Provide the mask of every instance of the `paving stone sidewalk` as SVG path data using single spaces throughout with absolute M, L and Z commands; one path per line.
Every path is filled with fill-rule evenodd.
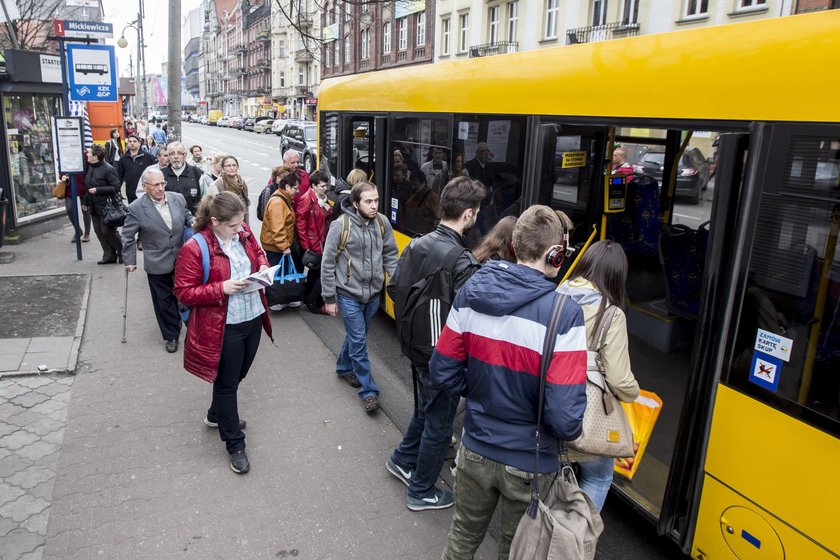
M 16 261 L 0 272 L 20 275 L 41 267 L 92 274 L 91 294 L 75 378 L 36 377 L 0 381 L 1 406 L 0 472 L 0 559 L 237 559 L 241 558 L 374 559 L 439 559 L 453 510 L 415 513 L 405 508 L 405 487 L 384 470 L 384 461 L 402 436 L 385 414 L 366 415 L 354 390 L 334 377 L 335 358 L 295 311 L 273 315 L 275 346 L 264 336 L 255 363 L 240 390 L 240 412 L 248 422 L 246 433 L 252 472 L 242 477 L 231 472 L 219 434 L 201 423 L 210 399 L 211 385 L 183 372 L 182 353 L 166 354 L 154 318 L 145 275 L 139 272 L 130 275 L 127 344 L 121 344 L 124 268 L 116 266 L 95 266 L 95 253 L 79 264 L 61 242 L 70 230 L 46 235 L 16 247 Z M 495 558 L 495 544 L 488 538 L 476 558 Z

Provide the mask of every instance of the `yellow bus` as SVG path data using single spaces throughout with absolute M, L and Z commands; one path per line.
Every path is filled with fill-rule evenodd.
M 490 193 L 468 242 L 475 243 L 497 220 L 538 202 L 566 212 L 576 224 L 571 241 L 580 248 L 592 235 L 621 241 L 630 259 L 628 322 L 632 368 L 643 389 L 655 392 L 665 404 L 633 480 L 616 475 L 612 489 L 695 559 L 840 559 L 839 486 L 834 477 L 840 464 L 840 259 L 837 249 L 840 220 L 840 10 L 375 72 L 324 80 L 319 101 L 321 167 L 342 178 L 355 166 L 368 170 L 381 191 L 382 210 L 393 222 L 400 246 L 434 227 L 434 201 L 448 178 L 465 172 L 485 182 Z

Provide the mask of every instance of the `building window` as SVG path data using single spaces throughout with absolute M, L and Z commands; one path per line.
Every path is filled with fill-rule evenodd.
M 508 23 L 507 36 L 507 40 L 512 43 L 517 42 L 518 13 L 518 1 L 508 3 L 507 8 Z
M 364 14 L 368 14 L 369 12 L 369 6 L 368 2 L 363 2 L 361 5 L 361 13 Z
M 451 24 L 451 20 L 448 18 L 441 20 L 442 30 L 442 36 L 441 55 L 449 55 L 450 53 Z
M 593 11 L 592 26 L 600 26 L 606 24 L 607 0 L 593 0 Z
M 404 17 L 398 20 L 398 50 L 403 51 L 407 49 L 407 18 Z
M 418 13 L 416 17 L 416 41 L 415 46 L 424 46 L 426 42 L 426 22 L 425 11 Z
M 350 21 L 351 17 L 351 13 L 350 12 L 351 8 L 351 4 L 345 2 L 344 5 L 344 21 L 346 22 Z
M 766 4 L 766 0 L 740 0 L 739 5 L 739 9 L 746 9 L 755 8 L 760 6 L 764 6 Z
M 334 42 L 334 66 L 339 66 L 340 64 L 340 50 L 338 40 L 337 40 L 335 41 Z
M 298 79 L 298 85 L 301 86 L 305 85 L 305 74 L 303 66 L 299 66 Z
M 468 47 L 468 36 L 469 14 L 461 14 L 459 17 L 459 52 L 466 52 Z
M 281 71 L 279 77 L 280 87 L 282 88 L 286 87 L 285 80 L 285 72 Z
M 382 52 L 387 55 L 391 53 L 391 22 L 385 22 L 383 26 L 383 47 Z
M 638 0 L 625 0 L 624 4 L 623 13 L 622 24 L 634 24 L 637 22 L 638 12 Z M 706 3 L 709 0 L 705 0 Z
M 362 60 L 366 60 L 370 58 L 370 29 L 365 29 L 360 32 L 361 46 L 361 50 L 360 57 Z
M 331 59 L 332 55 L 331 50 L 333 46 L 330 42 L 324 46 L 324 67 L 329 68 L 331 64 Z
M 285 41 L 283 40 L 279 40 L 278 43 L 278 56 L 281 58 L 285 57 Z
M 552 39 L 557 37 L 557 30 L 559 10 L 559 0 L 546 0 L 545 39 Z
M 350 36 L 346 34 L 344 42 L 344 62 L 349 64 L 350 60 Z
M 499 17 L 500 7 L 497 5 L 488 8 L 488 31 L 487 42 L 490 44 L 494 44 L 498 42 Z
M 686 13 L 686 17 L 692 17 L 706 15 L 708 12 L 708 0 L 688 0 Z

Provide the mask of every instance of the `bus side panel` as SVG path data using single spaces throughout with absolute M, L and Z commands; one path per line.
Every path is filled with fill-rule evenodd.
M 393 231 L 400 256 L 403 250 L 410 242 L 413 239 L 397 231 Z M 386 294 L 384 301 L 385 311 L 391 318 L 395 318 L 395 314 L 393 304 L 393 302 L 390 297 Z
M 719 545 L 725 547 L 720 527 L 727 508 L 740 504 L 768 522 L 782 539 L 787 558 L 823 558 L 811 553 L 791 554 L 800 547 L 815 546 L 797 532 L 802 533 L 831 551 L 840 552 L 840 534 L 837 530 L 836 506 L 840 501 L 840 485 L 836 484 L 837 468 L 840 463 L 840 440 L 723 385 L 719 385 L 715 405 L 705 467 L 706 475 L 694 547 L 705 551 Z M 756 517 L 754 525 L 745 511 L 732 515 L 738 518 L 731 525 L 744 525 L 743 529 L 749 533 L 751 523 L 759 533 L 762 522 Z M 709 475 L 721 483 L 711 484 Z M 736 528 L 736 536 L 740 536 L 741 528 Z M 747 558 L 770 558 L 762 555 Z
M 742 497 L 713 478 L 705 476 L 699 516 L 690 558 L 701 560 L 780 560 L 785 559 L 836 560 L 836 557 L 762 510 L 754 503 Z

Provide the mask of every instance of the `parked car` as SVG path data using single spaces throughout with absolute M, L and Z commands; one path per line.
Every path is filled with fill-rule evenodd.
M 229 123 L 229 127 L 233 129 L 239 129 L 241 130 L 244 123 L 244 118 L 239 116 L 231 116 Z
M 281 134 L 280 151 L 282 156 L 288 150 L 292 149 L 298 152 L 304 167 L 307 173 L 311 173 L 314 169 L 317 158 L 317 123 L 309 121 L 291 121 L 286 124 Z
M 286 125 L 290 121 L 287 119 L 275 119 L 272 125 L 272 132 L 278 136 L 282 135 L 282 132 Z
M 208 124 L 208 119 L 207 115 L 202 115 L 198 117 L 198 122 L 201 124 Z
M 242 130 L 251 131 L 255 130 L 254 129 L 255 122 L 255 118 L 251 117 L 250 117 L 243 119 Z
M 256 122 L 252 130 L 257 133 L 272 133 L 272 125 L 274 121 L 273 119 L 264 119 Z
M 220 127 L 230 127 L 230 121 L 231 117 L 225 116 L 221 117 L 217 120 L 217 126 Z
M 678 165 L 675 192 L 675 196 L 689 198 L 692 204 L 699 204 L 702 191 L 707 189 L 711 174 L 709 163 L 698 148 L 688 147 L 685 151 Z M 665 152 L 652 150 L 645 153 L 639 161 L 633 165 L 634 171 L 648 175 L 662 183 L 664 168 Z

